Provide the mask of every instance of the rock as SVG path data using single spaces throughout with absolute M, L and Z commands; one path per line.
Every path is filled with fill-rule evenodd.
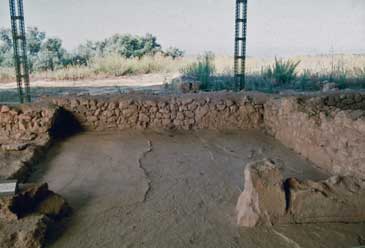
M 322 92 L 325 92 L 334 91 L 338 90 L 337 84 L 335 83 L 326 83 L 323 85 Z
M 335 176 L 323 181 L 318 182 L 310 181 L 300 181 L 295 178 L 290 178 L 284 181 L 279 168 L 272 162 L 266 159 L 261 161 L 250 163 L 245 169 L 245 179 L 244 192 L 240 195 L 236 209 L 238 225 L 244 227 L 252 227 L 262 225 L 269 226 L 278 224 L 303 223 L 356 223 L 365 221 L 365 179 L 358 178 L 350 176 Z
M 361 222 L 365 221 L 365 180 L 349 176 L 342 177 L 340 176 L 336 176 L 320 182 L 306 181 L 302 182 L 294 178 L 287 180 L 286 184 L 288 188 L 288 215 L 290 216 L 291 222 L 298 223 L 345 222 Z
M 1 112 L 2 113 L 6 113 L 10 111 L 10 108 L 8 106 L 4 105 L 2 106 L 1 107 L 0 113 Z
M 40 202 L 36 208 L 37 213 L 45 215 L 54 219 L 59 219 L 63 217 L 68 216 L 71 211 L 71 209 L 65 199 L 60 196 L 60 195 L 56 194 L 52 194 L 47 197 L 47 198 Z
M 51 221 L 56 221 L 68 215 L 71 210 L 66 201 L 60 196 L 49 190 L 47 183 L 43 184 L 34 184 L 20 185 L 18 193 L 14 196 L 0 197 L 0 247 L 35 248 L 43 247 L 46 230 Z
M 193 81 L 189 82 L 181 82 L 178 86 L 179 89 L 182 93 L 197 92 L 201 89 L 200 88 L 201 83 L 197 81 Z
M 80 105 L 80 104 L 79 100 L 75 99 L 72 99 L 70 102 L 70 104 L 71 108 L 75 108 Z
M 151 120 L 150 119 L 146 114 L 141 113 L 140 115 L 139 113 L 139 121 L 141 121 L 147 123 Z
M 39 215 L 33 215 L 21 220 L 16 222 L 8 223 L 3 223 L 0 219 L 0 247 L 15 248 L 39 248 L 43 247 L 48 223 L 49 225 L 49 220 L 47 217 Z
M 27 148 L 28 144 L 24 143 L 19 143 L 21 144 L 5 144 L 1 145 L 2 150 L 7 151 L 19 151 L 23 150 Z
M 0 200 L 0 220 L 9 222 L 11 221 L 18 220 L 18 218 L 17 214 L 12 211 L 12 206 L 14 205 L 13 198 L 9 196 L 5 196 L 7 197 L 1 197 Z
M 98 117 L 96 116 L 88 116 L 87 119 L 89 122 L 94 122 L 98 121 Z
M 273 225 L 279 222 L 280 218 L 285 214 L 285 205 L 286 207 L 285 193 L 283 187 L 283 178 L 278 167 L 272 162 L 266 159 L 261 161 L 253 162 L 247 165 L 244 171 L 244 191 L 240 196 L 236 208 L 238 225 L 244 227 L 253 227 L 259 225 Z
M 183 121 L 185 117 L 183 113 L 179 112 L 178 111 L 176 119 L 180 121 Z
M 209 111 L 209 107 L 205 105 L 206 106 L 203 106 L 199 107 L 196 111 L 196 120 L 201 120 Z
M 30 184 L 22 185 L 18 193 L 14 196 L 9 196 L 0 198 L 0 219 L 4 221 L 12 221 L 20 219 L 30 214 L 37 214 L 46 215 L 50 217 L 55 218 L 61 217 L 67 214 L 70 210 L 68 205 L 63 198 L 48 189 L 48 185 L 45 183 L 43 184 Z

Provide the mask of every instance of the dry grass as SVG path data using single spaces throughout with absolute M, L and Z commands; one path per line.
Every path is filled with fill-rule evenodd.
M 337 55 L 308 56 L 297 56 L 289 58 L 292 61 L 300 61 L 298 68 L 298 73 L 302 73 L 308 71 L 312 73 L 327 74 L 340 70 L 347 72 L 354 73 L 361 68 L 365 68 L 365 54 L 361 55 L 343 54 Z M 261 73 L 261 71 L 271 65 L 275 63 L 275 58 L 269 58 L 271 59 L 263 58 L 247 58 L 247 73 L 252 74 Z M 217 73 L 224 73 L 228 71 L 232 71 L 233 65 L 233 58 L 229 56 L 221 56 L 216 58 L 215 62 Z
M 32 79 L 63 80 L 77 80 L 99 78 L 117 77 L 121 76 L 154 73 L 162 73 L 179 72 L 183 68 L 195 61 L 197 57 L 187 57 L 175 60 L 169 57 L 158 56 L 150 57 L 144 57 L 141 59 L 127 59 L 117 56 L 107 56 L 109 57 L 96 58 L 87 66 L 74 66 L 54 71 L 42 72 L 37 72 L 32 74 Z M 290 58 L 293 61 L 301 61 L 298 67 L 298 74 L 305 73 L 325 75 L 337 73 L 345 74 L 349 77 L 361 77 L 365 78 L 365 55 L 324 55 L 322 56 L 298 56 Z M 248 58 L 247 63 L 247 74 L 259 74 L 266 68 L 274 63 L 274 58 L 268 59 Z M 217 56 L 215 59 L 216 74 L 231 74 L 233 66 L 233 59 L 229 56 Z M 12 68 L 0 68 L 0 82 L 5 82 L 14 81 L 14 72 Z
M 5 82 L 14 81 L 15 79 L 15 72 L 13 68 L 4 68 L 0 67 L 0 82 Z
M 155 73 L 166 73 L 177 72 L 195 60 L 192 58 L 181 58 L 173 59 L 170 57 L 165 57 L 160 55 L 152 56 L 147 56 L 140 59 L 136 58 L 127 59 L 116 55 L 94 58 L 88 66 L 71 66 L 53 71 L 36 72 L 31 75 L 32 80 L 81 80 L 86 79 L 107 78 L 124 76 L 129 75 L 137 75 Z M 14 69 L 10 68 L 0 68 L 0 82 L 9 82 L 15 80 Z

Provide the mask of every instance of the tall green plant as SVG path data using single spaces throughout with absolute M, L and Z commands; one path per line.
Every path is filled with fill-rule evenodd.
M 287 85 L 291 83 L 297 78 L 297 74 L 296 70 L 298 66 L 300 63 L 300 61 L 295 62 L 290 60 L 284 61 L 283 59 L 279 59 L 275 58 L 275 62 L 274 65 L 270 66 L 265 70 L 263 71 L 264 77 L 265 77 L 272 80 L 276 85 L 281 86 Z
M 215 68 L 214 61 L 215 57 L 213 53 L 211 52 L 207 52 L 198 57 L 198 61 L 193 63 L 190 65 L 182 69 L 182 73 L 186 76 L 192 78 L 193 78 L 201 83 L 201 90 L 205 90 L 210 88 L 210 84 L 211 78 L 215 72 Z

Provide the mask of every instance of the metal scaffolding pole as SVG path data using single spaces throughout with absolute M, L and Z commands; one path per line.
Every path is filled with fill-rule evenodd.
M 246 65 L 246 48 L 247 26 L 247 0 L 236 0 L 236 4 L 235 27 L 235 37 L 234 60 L 234 73 L 236 89 L 241 90 L 245 89 L 246 79 L 245 75 Z
M 19 98 L 20 102 L 22 103 L 31 101 L 30 93 L 29 72 L 29 68 L 27 56 L 27 50 L 25 29 L 24 20 L 24 15 L 23 0 L 9 0 L 10 13 L 11 23 L 12 36 L 13 40 L 13 51 L 16 76 Z M 24 93 L 23 88 L 26 88 Z

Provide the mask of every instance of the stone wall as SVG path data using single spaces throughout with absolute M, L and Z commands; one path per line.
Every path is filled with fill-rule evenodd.
M 41 137 L 48 134 L 48 132 L 53 125 L 55 117 L 57 111 L 57 107 L 46 104 L 33 104 L 31 105 L 10 106 L 4 105 L 0 105 L 0 142 L 27 142 L 36 140 Z
M 265 125 L 270 134 L 287 146 L 291 148 L 324 169 L 333 174 L 350 175 L 360 176 L 365 178 L 365 94 L 339 94 L 319 97 L 306 98 L 304 97 L 287 97 L 269 100 L 265 105 Z
M 330 173 L 345 175 L 359 175 L 365 178 L 365 94 L 349 94 L 305 97 L 301 96 L 268 96 L 260 94 L 226 93 L 201 93 L 197 94 L 169 95 L 134 94 L 101 96 L 96 97 L 88 96 L 74 96 L 51 98 L 45 98 L 36 103 L 16 107 L 0 106 L 0 142 L 2 150 L 10 153 L 5 155 L 1 153 L 0 178 L 18 178 L 23 175 L 24 161 L 33 160 L 36 148 L 48 146 L 51 133 L 62 131 L 68 133 L 78 130 L 78 125 L 87 130 L 120 130 L 132 128 L 145 129 L 216 129 L 220 130 L 235 129 L 265 129 L 285 145 L 299 153 Z M 10 154 L 17 149 L 25 153 L 21 156 Z M 12 156 L 17 159 L 15 164 L 10 163 L 7 159 Z M 3 167 L 10 167 L 13 169 L 3 171 Z
M 132 128 L 173 129 L 249 129 L 262 127 L 263 121 L 263 103 L 252 97 L 241 94 L 215 93 L 208 94 L 198 94 L 175 96 L 159 96 L 139 94 L 134 94 L 104 97 L 79 97 L 51 98 L 47 100 L 73 113 L 76 118 L 85 129 L 91 130 L 124 129 Z
M 59 108 L 45 104 L 33 104 L 31 105 L 9 106 L 4 105 L 0 106 L 0 179 L 14 179 L 25 180 L 31 169 L 31 165 L 35 163 L 41 157 L 45 150 L 49 146 L 51 139 L 51 131 L 56 121 L 57 115 Z

